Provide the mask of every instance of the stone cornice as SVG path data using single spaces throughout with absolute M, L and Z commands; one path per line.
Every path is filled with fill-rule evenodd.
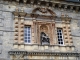
M 21 17 L 25 17 L 27 14 L 28 13 L 22 12 L 13 12 L 14 16 Z
M 50 16 L 46 15 L 33 14 L 32 13 L 30 14 L 23 12 L 17 12 L 15 11 L 13 12 L 14 16 L 21 17 L 27 17 L 27 16 L 32 18 L 36 18 L 40 17 L 41 18 L 42 17 L 44 19 L 51 19 L 56 18 L 56 16 L 48 15 Z
M 72 18 L 67 15 L 64 16 L 63 14 L 61 17 L 62 22 L 65 23 L 70 23 Z
M 33 14 L 32 13 L 30 14 L 23 12 L 13 12 L 14 16 L 21 17 L 28 17 L 26 16 L 33 18 L 39 18 L 40 17 L 42 19 L 52 19 L 50 20 L 54 19 L 59 18 L 63 21 L 69 21 L 70 22 L 72 18 L 66 15 L 67 16 L 62 15 L 61 17 L 49 15 L 50 16 L 46 15 Z
M 67 53 L 59 52 L 36 52 L 32 51 L 34 52 L 22 51 L 9 51 L 8 53 L 11 55 L 16 55 L 17 53 L 17 55 L 21 54 L 26 55 L 34 55 L 41 56 L 39 55 L 43 56 L 41 55 L 46 55 L 49 56 L 47 55 L 52 56 L 76 56 L 76 57 L 80 56 L 80 53 L 73 53 L 65 52 Z
M 50 7 L 53 8 L 51 7 L 56 8 L 63 9 L 77 11 L 75 12 L 80 12 L 80 4 L 76 3 L 72 3 L 66 2 L 62 1 L 64 2 L 60 1 L 44 1 L 32 0 L 3 0 L 6 1 L 12 2 L 12 1 L 16 2 L 20 4 L 21 3 L 23 3 L 23 5 L 26 4 L 27 5 L 28 4 L 32 5 L 43 6 Z

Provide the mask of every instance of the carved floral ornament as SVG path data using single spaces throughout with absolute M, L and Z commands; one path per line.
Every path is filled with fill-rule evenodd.
M 38 11 L 42 13 L 49 13 L 53 16 L 57 16 L 56 15 L 51 9 L 44 7 L 39 7 L 35 8 L 32 12 L 32 14 L 34 14 Z
M 70 17 L 68 16 L 70 15 L 64 14 L 66 15 L 62 14 L 61 16 L 61 20 L 66 23 L 70 23 L 72 18 Z
M 38 11 L 44 14 L 47 13 L 49 13 L 51 15 L 47 17 L 49 17 L 52 18 L 56 16 L 56 15 L 51 9 L 44 7 L 38 7 L 34 9 L 33 8 L 32 13 L 28 14 L 25 12 L 24 13 L 24 9 L 19 10 L 17 7 L 13 13 L 15 16 L 23 16 L 21 17 L 25 16 L 24 17 L 28 15 L 32 16 L 30 17 L 36 16 L 34 17 L 38 17 L 39 14 L 35 13 Z M 46 16 L 46 15 L 45 14 L 45 16 Z
M 20 17 L 24 17 L 28 15 L 31 17 L 33 17 L 37 18 L 39 16 L 52 19 L 56 17 L 56 13 L 54 12 L 50 9 L 46 7 L 38 7 L 34 9 L 33 8 L 32 13 L 28 14 L 29 13 L 24 12 L 24 9 L 21 9 L 20 12 L 18 8 L 17 7 L 13 13 L 14 15 Z M 66 20 L 70 21 L 71 19 L 72 18 L 67 15 L 61 14 L 61 19 L 63 20 L 65 20 L 68 21 Z M 42 13 L 46 15 L 40 15 L 36 13 L 38 11 Z M 51 14 L 47 16 L 45 13 L 49 13 Z
M 43 13 L 47 13 L 47 9 L 45 8 L 40 8 L 39 11 Z

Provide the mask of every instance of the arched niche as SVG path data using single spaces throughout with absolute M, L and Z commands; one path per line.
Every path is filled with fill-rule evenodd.
M 40 26 L 40 41 L 42 45 L 46 45 L 44 44 L 49 45 L 50 44 L 50 40 L 48 30 L 48 26 L 47 26 L 43 24 L 43 25 Z
M 47 26 L 43 24 L 43 25 L 40 26 L 40 32 L 43 32 L 48 33 L 48 27 Z

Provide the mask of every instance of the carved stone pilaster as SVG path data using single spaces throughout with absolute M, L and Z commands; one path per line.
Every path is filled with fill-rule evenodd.
M 72 46 L 73 45 L 72 42 L 71 32 L 70 25 L 71 18 L 67 15 L 64 16 L 63 14 L 61 17 L 63 26 L 63 30 L 64 38 L 65 42 L 64 40 L 65 44 L 65 45 L 69 45 Z
M 24 41 L 23 37 L 24 33 L 23 35 L 24 30 L 23 32 L 24 26 L 24 18 L 26 15 L 26 13 L 22 10 L 20 13 L 18 9 L 16 9 L 14 13 L 13 11 L 13 13 L 15 17 L 14 16 L 15 24 L 15 35 L 14 33 L 15 37 L 14 40 L 15 38 L 15 42 L 13 43 L 19 43 L 19 44 L 24 42 L 23 39 Z
M 14 43 L 17 43 L 18 41 L 18 23 L 19 19 L 18 16 L 19 16 L 18 12 L 13 12 L 14 16 L 15 24 L 15 31 L 14 38 L 15 36 L 14 41 Z
M 20 19 L 19 22 L 19 41 L 20 45 L 22 43 L 24 43 L 24 19 L 26 15 L 26 12 L 25 14 L 22 10 L 22 12 L 19 12 Z

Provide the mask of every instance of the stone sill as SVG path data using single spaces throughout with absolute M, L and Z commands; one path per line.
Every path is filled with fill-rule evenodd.
M 76 47 L 73 45 L 57 45 L 59 44 L 54 45 L 44 44 L 46 45 L 36 44 L 28 44 L 20 43 L 22 44 L 15 43 L 12 45 L 20 45 L 31 46 L 35 45 L 42 46 L 57 46 L 61 47 L 59 46 L 66 47 Z
M 22 50 L 29 51 L 35 51 L 48 52 L 73 52 L 75 47 L 73 46 L 65 46 L 53 45 L 43 45 L 31 44 L 33 45 L 25 44 L 14 44 L 14 49 Z

